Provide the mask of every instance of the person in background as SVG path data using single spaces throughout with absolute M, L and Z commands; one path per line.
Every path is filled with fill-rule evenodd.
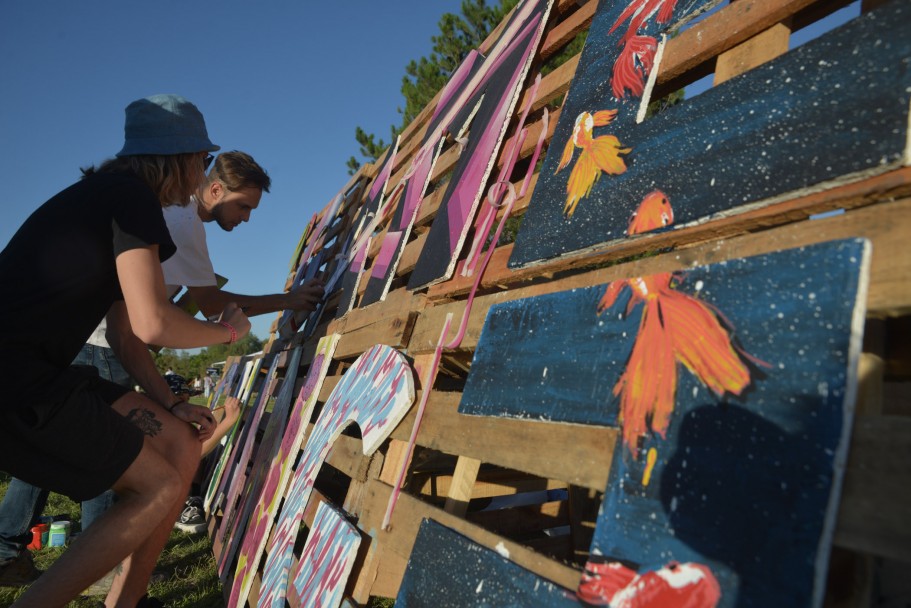
M 169 302 L 160 264 L 176 251 L 161 210 L 177 201 L 184 201 L 204 183 L 208 153 L 219 149 L 209 140 L 202 115 L 192 103 L 177 95 L 158 95 L 134 101 L 126 107 L 125 144 L 114 158 L 84 171 L 84 178 L 46 201 L 25 221 L 0 254 L 0 316 L 10 321 L 0 337 L 0 377 L 6 388 L 0 412 L 0 469 L 29 483 L 83 501 L 111 487 L 120 498 L 13 604 L 21 608 L 62 606 L 119 563 L 124 567 L 105 603 L 111 606 L 156 606 L 146 593 L 149 577 L 179 512 L 200 459 L 201 445 L 215 430 L 211 411 L 174 397 L 158 374 L 160 384 L 146 386 L 137 352 L 149 359 L 146 343 L 184 349 L 233 342 L 247 334 L 251 323 L 238 305 L 229 302 L 216 322 L 196 320 Z M 94 329 L 106 316 L 108 337 L 125 368 L 148 393 L 140 394 L 101 378 L 94 367 L 70 365 Z

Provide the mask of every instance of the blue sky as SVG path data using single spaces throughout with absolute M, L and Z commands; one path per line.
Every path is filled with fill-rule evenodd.
M 207 226 L 210 251 L 216 271 L 230 279 L 226 289 L 255 295 L 282 291 L 287 275 L 289 258 L 310 216 L 327 204 L 349 178 L 345 163 L 358 150 L 353 134 L 357 125 L 388 140 L 388 125 L 400 122 L 396 109 L 404 103 L 399 89 L 407 61 L 429 54 L 439 18 L 446 12 L 459 12 L 460 0 L 309 2 L 278 0 L 258 3 L 229 0 L 215 4 L 191 1 L 160 0 L 153 10 L 132 0 L 99 0 L 76 2 L 36 0 L 5 0 L 0 3 L 0 143 L 0 180 L 3 184 L 0 248 L 35 208 L 79 177 L 79 167 L 103 161 L 121 148 L 124 108 L 132 100 L 156 93 L 179 93 L 197 104 L 205 116 L 211 139 L 225 150 L 238 149 L 251 153 L 273 177 L 273 187 L 249 222 L 226 234 L 213 223 Z M 795 34 L 795 39 L 810 37 L 857 14 L 857 3 L 831 17 L 827 26 Z M 265 339 L 275 314 L 253 318 L 253 332 Z
M 289 259 L 310 216 L 327 204 L 349 178 L 345 163 L 357 150 L 353 130 L 359 125 L 388 141 L 388 125 L 399 122 L 400 86 L 407 61 L 429 54 L 439 18 L 446 12 L 459 12 L 459 0 L 308 2 L 283 0 L 209 3 L 165 0 L 149 4 L 123 0 L 58 1 L 6 0 L 0 3 L 0 143 L 0 180 L 3 184 L 0 249 L 37 206 L 78 179 L 80 167 L 106 160 L 123 146 L 123 108 L 134 99 L 157 93 L 177 93 L 193 101 L 205 115 L 210 138 L 224 150 L 239 149 L 250 153 L 269 171 L 274 184 L 249 222 L 226 234 L 213 223 L 206 226 L 215 271 L 230 278 L 226 290 L 252 294 L 281 292 L 287 276 Z M 253 332 L 265 339 L 275 314 L 254 317 Z

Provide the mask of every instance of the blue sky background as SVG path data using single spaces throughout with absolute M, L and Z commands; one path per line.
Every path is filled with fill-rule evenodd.
M 6 0 L 0 3 L 0 117 L 1 249 L 35 208 L 79 178 L 79 168 L 110 158 L 123 144 L 124 107 L 133 100 L 156 93 L 177 93 L 193 101 L 203 112 L 211 139 L 224 150 L 239 149 L 251 153 L 271 175 L 274 184 L 249 222 L 228 233 L 207 223 L 209 247 L 216 271 L 230 279 L 226 290 L 252 294 L 281 292 L 287 276 L 289 259 L 311 214 L 325 206 L 349 178 L 345 162 L 358 151 L 353 132 L 358 124 L 388 141 L 389 125 L 400 122 L 397 107 L 405 105 L 399 90 L 407 61 L 429 54 L 441 15 L 459 11 L 459 0 L 308 2 L 284 0 L 210 3 L 164 0 L 150 4 L 121 0 L 58 1 Z M 264 339 L 276 314 L 253 317 L 253 333 Z
M 273 187 L 249 222 L 226 234 L 213 223 L 207 225 L 209 248 L 217 272 L 229 278 L 228 290 L 256 295 L 281 291 L 287 276 L 289 258 L 309 217 L 328 203 L 348 179 L 346 160 L 358 150 L 353 134 L 357 125 L 388 140 L 388 126 L 399 122 L 400 86 L 407 61 L 429 54 L 439 18 L 446 12 L 459 12 L 460 0 L 309 2 L 282 0 L 258 3 L 229 0 L 218 3 L 164 0 L 151 5 L 125 0 L 51 1 L 43 0 L 5 0 L 0 3 L 0 139 L 0 181 L 3 185 L 0 247 L 4 247 L 14 232 L 37 206 L 79 178 L 79 167 L 104 161 L 123 146 L 123 109 L 131 100 L 157 93 L 179 93 L 197 104 L 205 116 L 211 139 L 225 150 L 238 149 L 251 153 L 273 177 Z M 265 339 L 275 314 L 253 318 L 253 333 Z M 858 14 L 856 6 L 833 16 L 836 23 Z

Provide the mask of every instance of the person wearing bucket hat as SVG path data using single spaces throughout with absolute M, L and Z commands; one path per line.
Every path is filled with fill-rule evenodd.
M 198 321 L 168 302 L 160 264 L 175 252 L 161 209 L 179 200 L 183 205 L 203 182 L 208 153 L 219 149 L 209 140 L 202 115 L 192 103 L 176 95 L 157 95 L 133 102 L 126 108 L 125 143 L 115 158 L 83 171 L 83 178 L 37 208 L 0 253 L 0 314 L 8 323 L 0 339 L 0 380 L 7 388 L 0 410 L 0 469 L 32 484 L 82 500 L 112 487 L 120 498 L 16 601 L 16 606 L 62 606 L 119 563 L 127 564 L 127 572 L 107 597 L 109 605 L 150 605 L 146 592 L 149 576 L 181 509 L 200 456 L 200 444 L 211 435 L 215 424 L 208 410 L 162 394 L 142 395 L 98 377 L 95 367 L 69 365 L 101 318 L 108 318 L 108 334 L 121 343 L 154 344 L 176 348 L 192 348 L 233 341 L 249 332 L 249 319 L 235 303 L 227 304 L 217 322 Z

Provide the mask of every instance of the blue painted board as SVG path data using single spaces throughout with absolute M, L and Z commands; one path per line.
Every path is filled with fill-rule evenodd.
M 637 124 L 635 118 L 640 99 L 629 95 L 620 101 L 612 94 L 611 76 L 622 47 L 623 27 L 608 33 L 626 2 L 601 3 L 510 259 L 509 267 L 521 267 L 588 251 L 627 238 L 629 221 L 640 202 L 653 190 L 661 190 L 673 204 L 675 228 L 703 222 L 720 215 L 741 212 L 815 188 L 832 187 L 841 183 L 890 170 L 907 163 L 909 110 L 911 95 L 911 4 L 893 1 L 769 62 Z M 610 122 L 594 123 L 591 138 L 615 137 L 625 169 L 614 175 L 599 170 L 589 193 L 576 201 L 572 215 L 566 214 L 567 186 L 584 153 L 570 143 L 571 163 L 559 170 L 566 143 L 573 138 L 578 116 L 603 110 L 618 111 Z M 643 30 L 654 34 L 661 30 L 653 25 Z
M 489 310 L 459 407 L 460 413 L 616 426 L 621 402 L 614 390 L 629 363 L 646 305 L 639 301 L 627 312 L 632 293 L 629 286 L 617 281 L 622 288 L 614 305 L 599 314 L 598 306 L 610 283 L 498 304 Z M 792 394 L 815 393 L 818 382 L 844 376 L 845 348 L 831 352 L 830 344 L 845 342 L 851 334 L 852 316 L 857 296 L 860 240 L 830 242 L 743 259 L 737 259 L 676 273 L 674 291 L 700 301 L 719 312 L 720 325 L 727 327 L 731 341 L 749 356 L 737 355 L 751 374 L 751 382 L 739 398 L 728 393 L 725 398 L 738 401 L 780 399 Z M 683 384 L 694 375 L 678 360 L 676 364 L 677 398 L 715 401 L 715 397 L 702 382 Z M 751 357 L 771 365 L 756 364 Z
M 675 562 L 707 566 L 722 589 L 719 606 L 821 605 L 857 385 L 856 368 L 862 337 L 870 245 L 863 239 L 848 239 L 720 263 L 678 273 L 653 300 L 634 299 L 635 289 L 662 284 L 655 275 L 501 304 L 490 309 L 459 409 L 460 413 L 494 415 L 620 426 L 620 432 L 590 553 L 634 566 L 641 575 Z M 700 349 L 714 355 L 705 359 L 721 368 L 734 360 L 749 377 L 735 390 L 710 390 L 713 377 L 692 354 Z M 714 318 L 730 340 L 732 360 L 704 346 L 715 338 L 702 330 L 688 337 L 680 319 L 697 319 L 699 310 Z M 668 409 L 635 401 L 629 377 L 638 359 L 644 366 L 638 387 L 646 394 L 655 387 L 674 386 Z
M 395 603 L 396 607 L 460 608 L 468 606 L 481 607 L 513 607 L 544 606 L 551 607 L 578 606 L 574 592 L 560 587 L 517 565 L 498 553 L 475 543 L 462 535 L 430 519 L 423 519 Z

